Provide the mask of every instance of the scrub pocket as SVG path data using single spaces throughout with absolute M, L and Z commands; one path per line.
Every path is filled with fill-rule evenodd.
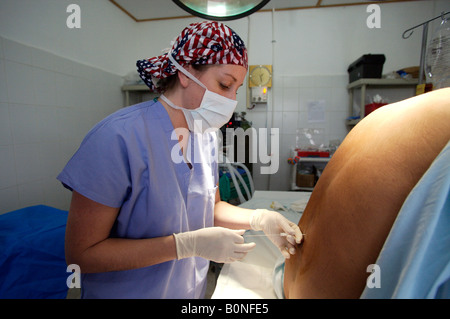
M 187 199 L 187 209 L 189 228 L 191 230 L 214 226 L 214 217 L 215 195 L 217 191 L 218 186 L 214 186 L 205 189 L 205 183 L 195 183 L 194 184 L 192 180 L 189 189 Z

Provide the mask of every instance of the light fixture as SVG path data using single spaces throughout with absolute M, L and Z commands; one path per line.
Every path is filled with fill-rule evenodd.
M 257 11 L 266 5 L 271 0 L 194 0 L 174 0 L 172 1 L 184 10 L 193 15 L 210 20 L 221 21 L 225 21 L 237 19 L 245 17 Z

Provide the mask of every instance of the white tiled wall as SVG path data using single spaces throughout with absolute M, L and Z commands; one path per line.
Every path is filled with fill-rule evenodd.
M 70 192 L 64 189 L 55 178 L 76 150 L 84 136 L 93 125 L 107 115 L 122 107 L 124 102 L 120 88 L 122 84 L 122 77 L 57 56 L 53 54 L 0 37 L 0 214 L 16 209 L 32 205 L 43 204 L 62 209 L 68 209 L 70 200 Z
M 247 119 L 251 121 L 255 128 L 271 127 L 279 128 L 280 136 L 280 148 L 279 169 L 277 173 L 270 176 L 259 174 L 259 164 L 254 165 L 254 172 L 255 188 L 261 190 L 275 190 L 284 191 L 290 189 L 290 165 L 286 162 L 291 155 L 290 149 L 296 146 L 297 129 L 306 128 L 320 128 L 324 130 L 324 141 L 326 145 L 331 140 L 343 140 L 348 132 L 344 121 L 348 115 L 348 93 L 346 87 L 348 83 L 348 74 L 341 75 L 287 75 L 275 77 L 270 93 L 273 94 L 273 104 L 270 96 L 267 105 L 259 104 L 252 110 L 247 111 Z M 308 123 L 308 101 L 325 101 L 325 121 L 320 123 Z
M 345 125 L 345 121 L 349 115 L 349 94 L 347 88 L 349 79 L 347 74 L 341 75 L 287 75 L 275 77 L 270 93 L 273 94 L 273 103 L 270 96 L 267 105 L 261 104 L 251 110 L 247 110 L 247 119 L 251 121 L 255 128 L 261 128 L 270 127 L 279 128 L 279 171 L 271 176 L 259 174 L 259 164 L 254 165 L 253 176 L 256 190 L 268 190 L 283 191 L 290 190 L 291 166 L 287 163 L 287 159 L 292 156 L 291 149 L 297 146 L 297 130 L 305 128 L 318 128 L 323 130 L 323 138 L 321 142 L 328 146 L 330 141 L 338 140 L 342 142 L 346 136 L 349 128 Z M 375 88 L 367 88 L 366 95 L 367 99 L 379 93 L 389 104 L 398 101 L 414 96 L 415 88 Z M 324 101 L 325 118 L 323 122 L 315 123 L 308 121 L 308 105 L 310 101 Z M 359 96 L 360 90 L 355 90 L 354 107 L 359 108 Z

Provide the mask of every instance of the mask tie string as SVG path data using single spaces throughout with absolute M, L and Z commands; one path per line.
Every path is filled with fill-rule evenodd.
M 175 60 L 172 55 L 172 51 L 171 50 L 168 54 L 168 57 L 170 61 L 174 64 L 174 66 L 184 74 L 195 82 L 206 90 L 208 90 L 206 86 L 201 82 L 193 75 L 190 73 Z

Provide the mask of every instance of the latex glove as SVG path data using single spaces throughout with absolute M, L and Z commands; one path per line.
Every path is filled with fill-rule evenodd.
M 227 263 L 243 259 L 249 251 L 250 251 L 255 247 L 256 243 L 244 243 L 243 235 L 246 230 L 232 230 L 227 228 L 217 227 L 210 227 L 193 231 L 176 234 L 174 236 L 176 244 L 177 256 L 177 260 L 190 257 L 201 257 L 219 263 Z
M 259 231 L 260 230 L 264 231 L 265 235 L 278 247 L 285 258 L 290 258 L 290 254 L 295 254 L 295 248 L 296 244 L 300 244 L 303 238 L 302 232 L 296 224 L 291 222 L 283 216 L 280 213 L 263 209 L 256 209 L 253 213 L 250 219 L 250 224 L 253 230 Z M 289 235 L 285 237 L 280 236 L 281 233 L 285 233 Z

